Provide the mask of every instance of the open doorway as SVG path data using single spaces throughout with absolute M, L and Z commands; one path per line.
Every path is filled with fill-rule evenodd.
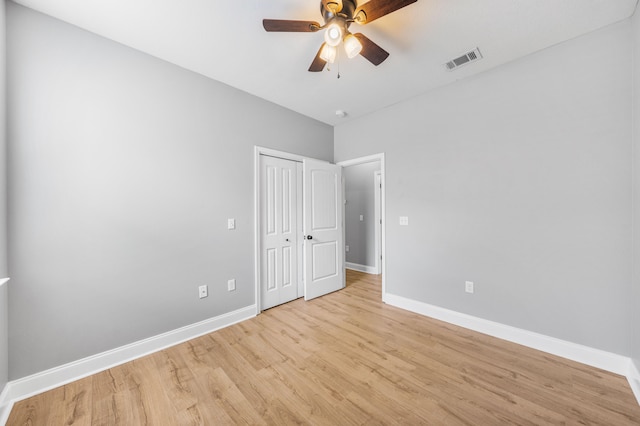
M 344 189 L 345 197 L 344 212 L 345 244 L 345 267 L 349 269 L 375 275 L 382 275 L 382 296 L 383 302 L 385 297 L 385 277 L 384 228 L 384 153 L 371 156 L 358 158 L 337 163 L 343 167 Z

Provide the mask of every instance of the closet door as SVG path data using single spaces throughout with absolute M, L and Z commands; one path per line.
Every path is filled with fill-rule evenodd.
M 260 190 L 261 238 L 261 306 L 262 310 L 290 301 L 302 296 L 298 294 L 298 214 L 297 210 L 298 202 L 298 187 L 297 162 L 262 155 L 260 159 L 261 186 Z

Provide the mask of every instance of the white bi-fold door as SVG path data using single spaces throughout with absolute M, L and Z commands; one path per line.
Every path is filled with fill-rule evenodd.
M 342 200 L 342 174 L 341 167 L 324 162 L 304 159 L 302 163 L 285 159 L 261 155 L 260 160 L 260 299 L 261 311 L 303 296 L 308 300 L 344 288 L 344 266 Z

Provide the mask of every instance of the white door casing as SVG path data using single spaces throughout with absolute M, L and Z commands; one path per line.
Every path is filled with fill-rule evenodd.
M 266 309 L 295 299 L 299 297 L 298 285 L 299 281 L 298 270 L 299 259 L 298 252 L 298 234 L 299 230 L 298 201 L 299 191 L 298 164 L 294 161 L 266 156 L 260 156 L 260 221 L 261 237 L 260 246 L 261 262 L 260 269 L 261 309 Z
M 375 243 L 375 268 L 377 274 L 382 274 L 382 263 L 381 259 L 382 255 L 382 245 L 381 241 L 382 229 L 382 209 L 381 205 L 382 195 L 382 186 L 381 171 L 374 172 L 374 207 Z
M 304 189 L 303 195 L 304 237 L 304 286 L 305 300 L 309 300 L 340 289 L 345 287 L 343 240 L 344 239 L 342 209 L 343 197 L 342 170 L 341 166 L 315 160 L 303 159 Z

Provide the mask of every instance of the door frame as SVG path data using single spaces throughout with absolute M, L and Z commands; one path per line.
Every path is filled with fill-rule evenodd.
M 254 148 L 254 278 L 256 309 L 256 316 L 262 312 L 261 305 L 261 290 L 260 286 L 261 278 L 261 241 L 260 198 L 261 179 L 260 166 L 260 158 L 262 155 L 280 158 L 295 161 L 301 163 L 306 159 L 329 162 L 328 161 L 315 159 L 304 156 L 276 150 L 256 145 Z M 302 265 L 302 256 L 298 261 L 300 267 L 298 269 L 298 288 L 301 288 L 303 276 Z M 299 221 L 298 228 L 300 231 L 302 224 L 302 217 L 299 215 Z M 302 233 L 299 234 L 299 246 L 302 237 Z M 300 196 L 302 191 L 298 191 Z M 301 216 L 301 211 L 297 213 Z M 301 188 L 302 182 L 299 182 Z
M 382 187 L 381 190 L 381 217 L 382 221 L 381 238 L 381 252 L 382 260 L 381 264 L 382 272 L 382 301 L 386 303 L 386 183 L 385 178 L 386 174 L 385 169 L 385 153 L 380 153 L 371 155 L 337 162 L 336 164 L 345 167 L 380 161 L 380 175 Z
M 382 264 L 381 260 L 382 252 L 381 246 L 382 224 L 382 216 L 381 212 L 382 208 L 382 175 L 381 171 L 376 171 L 374 174 L 374 204 L 375 236 L 375 254 L 376 258 L 375 267 L 377 274 L 382 274 Z

